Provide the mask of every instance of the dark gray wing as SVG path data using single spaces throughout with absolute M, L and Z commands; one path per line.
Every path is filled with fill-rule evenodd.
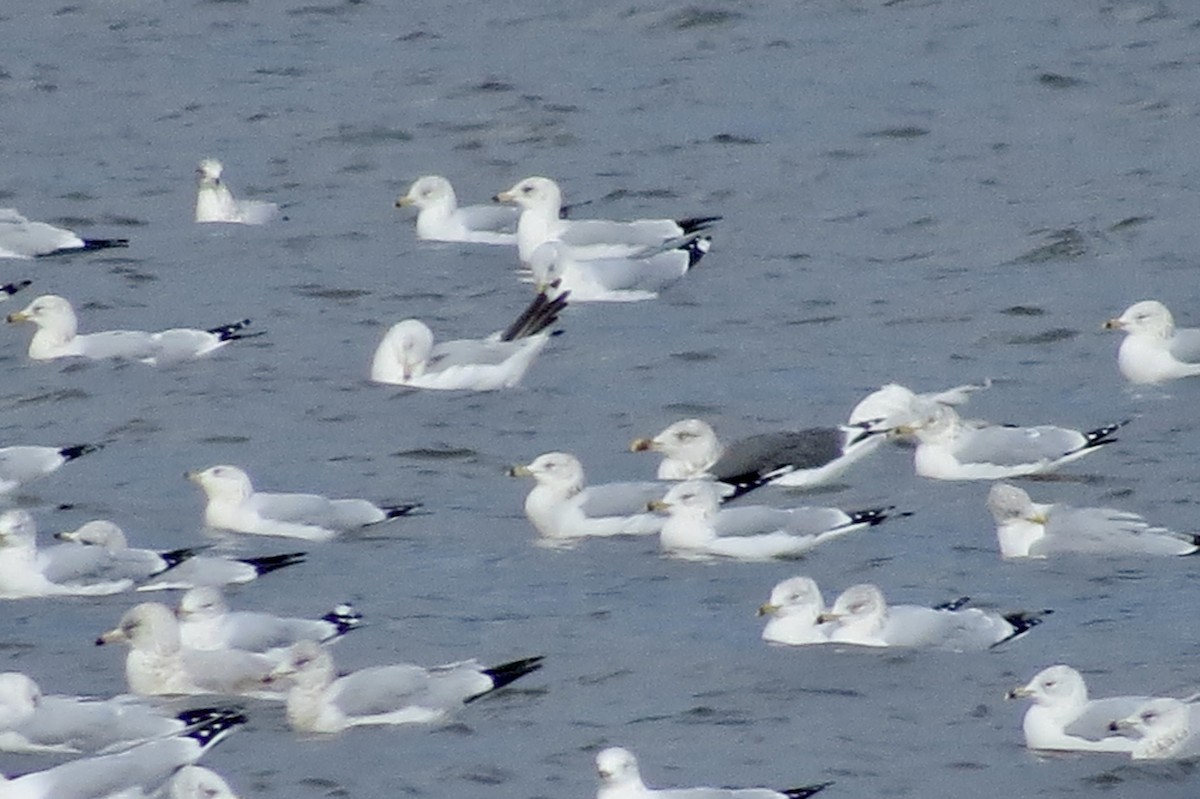
M 796 470 L 816 468 L 836 459 L 842 454 L 845 435 L 840 428 L 824 427 L 795 431 L 783 431 L 756 435 L 730 443 L 710 471 L 718 480 L 739 487 L 759 484 L 763 481 Z

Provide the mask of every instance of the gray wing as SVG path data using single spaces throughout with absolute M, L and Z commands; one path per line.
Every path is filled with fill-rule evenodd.
M 769 474 L 783 468 L 796 469 L 818 468 L 842 455 L 845 434 L 841 429 L 829 427 L 761 434 L 735 441 L 727 446 L 724 453 L 710 471 L 722 482 L 737 483 Z
M 197 586 L 222 586 L 230 584 L 247 582 L 258 576 L 253 566 L 237 560 L 211 556 L 199 556 L 187 560 L 159 575 L 145 585 L 139 586 L 140 591 L 168 588 L 189 588 Z
M 283 648 L 302 640 L 321 642 L 335 635 L 337 631 L 335 626 L 326 621 L 295 618 L 285 618 L 263 613 L 243 612 L 231 612 L 226 615 L 223 626 L 226 635 L 225 647 L 255 652 L 265 652 L 269 650 Z
M 218 348 L 223 343 L 218 336 L 205 330 L 185 328 L 176 328 L 157 333 L 152 336 L 157 348 L 154 358 L 160 364 L 192 359 Z
M 783 799 L 781 793 L 768 789 L 730 789 L 699 787 L 693 788 L 658 790 L 651 792 L 655 799 Z
M 92 753 L 120 744 L 137 742 L 173 734 L 183 729 L 183 723 L 172 717 L 166 716 L 149 706 L 137 703 L 114 700 L 104 701 L 88 701 L 72 697 L 48 696 L 42 698 L 32 718 L 16 729 L 34 746 L 60 748 L 77 752 Z
M 715 528 L 719 536 L 740 536 L 779 531 L 784 531 L 797 535 L 817 535 L 848 523 L 851 518 L 840 510 L 833 508 L 810 507 L 787 509 L 780 509 L 763 506 L 723 507 L 715 521 Z
M 1048 460 L 1055 460 L 1086 445 L 1086 438 L 1078 431 L 1051 426 L 1017 427 L 988 426 L 983 428 L 964 430 L 954 451 L 959 463 L 985 463 L 1006 466 L 1014 466 Z
M 70 231 L 39 222 L 31 222 L 13 208 L 0 208 L 0 258 L 5 253 L 10 253 L 10 257 L 32 257 L 65 248 L 75 248 L 83 246 L 82 240 Z
M 115 795 L 132 797 L 140 795 L 130 789 L 141 788 L 151 791 L 164 784 L 175 770 L 196 760 L 201 753 L 200 747 L 186 738 L 169 738 L 162 740 L 149 742 L 117 754 L 81 758 L 45 771 L 30 774 L 12 781 L 16 796 L 44 797 L 48 799 L 102 799 Z
M 333 686 L 334 694 L 331 701 L 347 716 L 368 716 L 386 713 L 408 706 L 420 704 L 427 694 L 430 682 L 430 674 L 426 669 L 412 664 L 397 664 L 397 665 L 367 668 L 338 679 Z
M 327 498 L 319 495 L 295 493 L 256 493 L 252 496 L 251 504 L 261 516 L 279 521 L 309 524 L 322 525 L 335 516 L 331 501 Z
M 1170 353 L 1178 360 L 1188 363 L 1200 362 L 1200 329 L 1189 329 L 1177 329 L 1170 343 Z
M 578 270 L 581 277 L 607 290 L 625 290 L 656 291 L 676 281 L 686 273 L 689 265 L 689 254 L 681 249 L 658 253 L 648 258 L 604 258 L 573 261 L 572 268 Z
M 494 205 L 474 205 L 458 208 L 455 213 L 467 230 L 515 233 L 516 227 L 520 214 L 520 209 L 514 206 Z
M 197 650 L 185 648 L 183 652 L 184 665 L 187 675 L 196 686 L 214 694 L 242 694 L 266 691 L 268 687 L 264 679 L 276 665 L 272 660 L 254 653 L 236 650 Z
M 513 342 L 506 342 L 486 340 L 457 340 L 435 345 L 427 364 L 428 371 L 438 371 L 457 366 L 480 365 L 497 365 L 506 361 L 523 348 L 527 344 L 527 340 L 523 339 Z
M 159 346 L 150 332 L 119 330 L 117 331 L 107 331 L 77 336 L 75 340 L 81 356 L 93 359 L 120 358 L 131 359 L 141 359 L 153 357 L 158 353 Z
M 35 446 L 15 446 L 0 449 L 0 480 L 7 482 L 25 482 L 54 471 L 66 461 L 58 448 Z
M 587 517 L 594 518 L 640 514 L 649 512 L 647 506 L 650 501 L 661 499 L 672 484 L 668 482 L 630 482 L 626 483 L 612 483 L 589 486 L 583 490 L 580 508 Z
M 1196 549 L 1191 536 L 1181 536 L 1161 527 L 1152 527 L 1139 515 L 1109 508 L 1075 508 L 1067 506 L 1054 506 L 1045 526 L 1045 536 L 1033 546 L 1031 554 L 1044 555 L 1061 552 L 1073 552 L 1103 554 L 1131 553 L 1173 555 L 1185 554 Z
M 623 222 L 604 220 L 571 220 L 566 222 L 559 237 L 566 244 L 573 247 L 586 247 L 598 245 L 628 245 L 638 247 L 657 246 L 667 239 L 679 236 L 684 232 L 674 220 L 666 219 Z
M 1089 701 L 1083 712 L 1063 728 L 1066 734 L 1090 740 L 1100 740 L 1114 735 L 1108 725 L 1113 721 L 1126 718 L 1135 712 L 1152 697 L 1118 696 Z
M 43 575 L 53 583 L 68 584 L 84 580 L 116 580 L 120 579 L 141 580 L 162 570 L 166 564 L 156 554 L 142 550 L 125 550 L 118 552 L 110 552 L 102 547 L 79 544 L 62 544 L 39 550 L 38 557 Z
M 997 614 L 989 613 L 976 609 L 953 611 L 935 609 L 911 605 L 889 606 L 887 625 L 884 632 L 884 638 L 890 646 L 936 647 L 958 651 L 983 650 L 1008 637 L 1012 633 L 1013 627 Z

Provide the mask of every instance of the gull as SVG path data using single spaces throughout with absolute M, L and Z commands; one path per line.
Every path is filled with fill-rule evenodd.
M 199 485 L 206 495 L 205 522 L 210 528 L 249 534 L 298 538 L 313 541 L 328 541 L 340 533 L 358 530 L 366 526 L 409 514 L 420 505 L 413 503 L 381 506 L 364 499 L 329 499 L 323 496 L 308 494 L 256 492 L 246 472 L 236 466 L 218 465 L 203 470 L 187 472 L 186 477 Z
M 661 529 L 664 519 L 648 511 L 647 503 L 662 497 L 668 486 L 662 483 L 615 483 L 587 486 L 582 464 L 575 456 L 564 452 L 551 452 L 540 455 L 528 464 L 511 467 L 509 474 L 515 477 L 532 477 L 536 483 L 524 501 L 525 514 L 540 535 L 547 539 L 565 541 L 590 537 L 657 534 Z
M 1141 696 L 1119 696 L 1090 700 L 1084 678 L 1072 667 L 1059 664 L 1043 669 L 1025 685 L 1007 692 L 1006 699 L 1029 698 L 1033 700 L 1023 719 L 1023 730 L 1026 747 L 1038 750 L 1113 752 L 1131 752 L 1136 744 L 1133 740 L 1114 733 L 1110 728 L 1111 722 L 1128 716 L 1152 698 Z
M 707 252 L 711 243 L 711 237 L 696 233 L 679 237 L 622 258 L 601 258 L 586 260 L 575 257 L 569 247 L 556 240 L 547 241 L 537 247 L 530 257 L 529 265 L 537 291 L 569 292 L 572 302 L 629 302 L 655 299 L 660 291 L 683 277 Z
M 1125 310 L 1122 315 L 1105 323 L 1105 329 L 1125 331 L 1126 335 L 1119 348 L 1118 365 L 1121 374 L 1132 383 L 1149 384 L 1186 377 L 1200 375 L 1200 329 L 1176 329 L 1172 314 L 1160 301 L 1149 300 L 1136 303 Z
M 873 647 L 922 647 L 962 651 L 987 649 L 1018 637 L 1040 623 L 1048 612 L 1016 612 L 1003 614 L 962 607 L 969 599 L 965 597 L 942 606 L 888 605 L 880 589 L 872 584 L 864 583 L 849 587 L 838 596 L 831 609 L 818 617 L 819 622 L 837 622 L 830 632 L 830 641 Z
M 700 558 L 716 556 L 745 560 L 797 557 L 823 543 L 859 529 L 878 524 L 888 517 L 887 509 L 874 509 L 848 513 L 835 508 L 809 507 L 783 509 L 760 506 L 749 506 L 722 510 L 719 485 L 710 480 L 689 480 L 674 484 L 661 499 L 649 502 L 649 508 L 669 514 L 660 531 L 660 546 L 665 552 L 685 557 Z
M 33 360 L 49 360 L 71 357 L 81 357 L 94 360 L 111 358 L 136 360 L 153 365 L 178 362 L 206 356 L 230 342 L 254 336 L 244 332 L 251 320 L 245 320 L 204 330 L 187 328 L 176 328 L 154 333 L 128 330 L 116 330 L 87 334 L 77 334 L 77 318 L 71 303 L 63 297 L 55 295 L 42 295 L 34 300 L 24 309 L 6 316 L 9 323 L 32 322 L 37 328 L 29 346 L 28 355 Z
M 0 258 L 15 258 L 26 259 L 43 256 L 49 256 L 75 252 L 124 247 L 129 245 L 128 239 L 83 239 L 72 231 L 40 222 L 32 222 L 12 208 L 0 208 Z
M 239 799 L 222 777 L 212 770 L 197 765 L 188 765 L 178 770 L 169 783 L 166 799 Z
M 303 640 L 328 644 L 362 625 L 362 615 L 349 605 L 340 605 L 319 619 L 281 617 L 266 613 L 230 610 L 219 589 L 205 586 L 191 589 L 181 597 L 176 613 L 179 623 L 182 644 L 186 647 L 203 650 L 235 649 L 265 654 L 279 661 L 289 646 Z
M 1085 432 L 1052 426 L 1016 427 L 987 424 L 972 427 L 964 423 L 950 406 L 939 405 L 927 416 L 914 424 L 897 428 L 901 434 L 915 434 L 918 442 L 914 455 L 915 472 L 920 476 L 944 480 L 991 480 L 1046 472 L 1091 453 L 1117 440 L 1113 435 L 1127 420 Z
M 62 447 L 40 446 L 16 446 L 0 448 L 0 494 L 9 493 L 31 481 L 49 474 L 55 471 L 65 464 L 85 455 L 98 451 L 102 444 L 81 444 Z
M 69 542 L 40 549 L 37 554 L 37 561 L 43 575 L 55 582 L 85 580 L 126 580 L 137 583 L 177 567 L 198 555 L 209 545 L 159 552 L 130 549 L 124 546 L 105 547 L 91 545 L 80 540 L 91 536 L 100 523 L 91 528 L 83 527 L 78 531 L 62 532 L 55 535 L 56 539 Z
M 135 799 L 154 794 L 167 783 L 180 768 L 194 763 L 218 742 L 247 720 L 245 716 L 233 710 L 226 710 L 181 734 L 147 742 L 118 753 L 79 758 L 59 766 L 7 780 L 0 778 L 0 795 L 8 799 Z
M 335 733 L 354 726 L 428 723 L 442 720 L 453 711 L 522 677 L 541 668 L 542 656 L 526 658 L 488 668 L 483 667 L 473 660 L 426 668 L 411 664 L 399 664 L 362 669 L 337 678 L 328 650 L 311 641 L 294 644 L 287 660 L 275 669 L 274 676 L 288 678 L 293 682 L 285 700 L 288 723 L 296 730 L 304 732 Z
M 23 280 L 17 282 L 7 283 L 0 285 L 0 302 L 7 301 L 10 297 L 28 287 L 32 284 L 30 280 Z
M 699 419 L 685 419 L 672 424 L 652 438 L 638 438 L 631 443 L 631 451 L 654 451 L 664 455 L 656 473 L 660 480 L 683 480 L 710 476 L 721 482 L 734 486 L 733 498 L 766 484 L 795 487 L 812 487 L 832 480 L 878 446 L 884 436 L 872 434 L 863 427 L 825 427 L 760 434 L 722 445 L 711 426 Z
M 92 520 L 73 531 L 59 532 L 55 538 L 105 550 L 112 556 L 145 564 L 149 574 L 136 587 L 137 591 L 173 589 L 188 589 L 200 586 L 217 586 L 245 584 L 263 575 L 304 561 L 306 553 L 298 552 L 241 559 L 195 554 L 180 563 L 177 558 L 169 558 L 173 553 L 129 547 L 123 530 L 108 520 Z M 207 546 L 183 551 L 196 552 L 205 550 Z
M 991 386 L 992 381 L 988 380 L 981 384 L 964 384 L 938 392 L 916 393 L 902 385 L 894 383 L 886 384 L 864 398 L 852 409 L 847 422 L 847 426 L 860 427 L 875 432 L 891 431 L 906 425 L 911 425 L 932 412 L 937 405 L 952 406 L 956 407 L 966 404 L 974 393 L 985 390 Z
M 1130 754 L 1133 760 L 1185 759 L 1200 756 L 1200 706 L 1172 698 L 1154 698 L 1148 700 L 1129 716 L 1114 721 L 1109 725 L 1112 731 L 1128 730 L 1136 737 Z M 1197 716 L 1197 724 L 1193 725 L 1191 721 L 1193 715 Z
M 792 645 L 803 645 L 825 643 L 830 640 L 829 634 L 835 623 L 819 621 L 819 617 L 826 610 L 820 589 L 813 579 L 803 576 L 796 576 L 779 582 L 772 590 L 767 601 L 758 610 L 758 615 L 769 617 L 762 633 L 762 639 L 770 643 Z
M 1200 551 L 1200 535 L 1175 533 L 1165 528 L 1152 526 L 1138 514 L 1107 508 L 1077 508 L 1066 505 L 1033 503 L 1027 492 L 1010 484 L 997 482 L 989 492 L 986 503 L 996 523 L 1001 556 L 1005 558 L 1044 557 L 1065 553 L 1112 555 L 1140 554 L 1149 555 L 1189 555 Z
M 140 696 L 218 694 L 279 699 L 286 685 L 270 683 L 266 679 L 277 663 L 272 659 L 255 653 L 232 650 L 200 650 L 182 646 L 180 627 L 173 612 L 162 603 L 143 603 L 133 607 L 122 616 L 117 627 L 102 634 L 96 641 L 97 646 L 125 642 L 130 648 L 124 667 L 129 691 Z
M 435 175 L 418 178 L 405 193 L 395 201 L 396 208 L 415 206 L 419 211 L 416 221 L 416 234 L 419 239 L 437 241 L 508 245 L 516 244 L 517 239 L 515 231 L 519 212 L 514 208 L 492 205 L 457 206 L 457 197 L 448 179 Z
M 716 788 L 688 788 L 659 790 L 649 788 L 643 783 L 635 756 L 628 750 L 618 747 L 610 747 L 599 752 L 595 758 L 600 781 L 596 799 L 807 799 L 834 783 L 827 782 L 796 788 L 777 790 L 765 788 L 736 789 Z
M 59 551 L 60 546 L 39 552 L 36 542 L 36 526 L 31 515 L 23 509 L 13 509 L 0 514 L 0 598 L 11 599 L 58 596 L 93 596 L 114 594 L 130 589 L 134 581 L 128 577 L 116 576 L 86 559 L 81 563 Z
M 252 200 L 235 200 L 228 186 L 221 180 L 223 165 L 219 160 L 207 158 L 200 161 L 197 170 L 199 181 L 195 215 L 195 223 L 210 223 L 215 222 L 260 225 L 270 221 L 278 213 L 278 207 L 275 203 Z
M 522 263 L 528 263 L 537 247 L 548 240 L 560 240 L 579 258 L 625 257 L 649 247 L 660 247 L 665 241 L 695 232 L 706 230 L 722 218 L 718 216 L 692 218 L 679 220 L 661 219 L 620 222 L 604 220 L 565 220 L 561 218 L 562 204 L 561 190 L 554 181 L 543 177 L 530 177 L 519 182 L 509 189 L 496 195 L 495 201 L 515 203 L 521 210 L 517 228 L 518 255 Z
M 567 304 L 567 293 L 551 298 L 541 291 L 509 327 L 484 339 L 462 339 L 436 344 L 431 329 L 418 319 L 407 319 L 395 324 L 388 330 L 374 354 L 370 376 L 373 382 L 427 389 L 488 391 L 513 387 L 518 384 L 552 335 L 550 330 Z

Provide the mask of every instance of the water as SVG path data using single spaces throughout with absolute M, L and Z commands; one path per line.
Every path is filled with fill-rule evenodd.
M 771 497 L 861 507 L 893 503 L 915 515 L 842 541 L 799 563 L 697 565 L 657 558 L 653 541 L 595 541 L 565 553 L 537 547 L 519 508 L 527 485 L 503 477 L 504 467 L 556 448 L 579 453 L 594 481 L 650 476 L 655 464 L 625 446 L 685 415 L 704 415 L 726 436 L 839 421 L 864 393 L 891 379 L 924 390 L 993 377 L 969 412 L 990 420 L 1088 427 L 1135 416 L 1119 443 L 1028 489 L 1037 499 L 1116 504 L 1178 529 L 1195 529 L 1198 383 L 1132 393 L 1115 370 L 1116 341 L 1098 327 L 1138 298 L 1163 298 L 1186 324 L 1200 321 L 1193 257 L 1200 213 L 1194 123 L 1199 94 L 1195 12 L 1187 3 L 867 2 L 640 4 L 554 3 L 161 3 L 116 0 L 82 5 L 12 4 L 0 14 L 1 200 L 31 216 L 134 241 L 129 250 L 46 262 L 5 262 L 0 279 L 27 278 L 78 303 L 87 329 L 217 324 L 248 316 L 268 334 L 179 368 L 26 362 L 27 329 L 3 332 L 3 442 L 47 444 L 111 439 L 105 451 L 69 466 L 19 498 L 47 532 L 112 517 L 139 543 L 172 549 L 199 540 L 201 500 L 182 472 L 226 461 L 247 467 L 261 488 L 424 502 L 429 514 L 311 550 L 311 562 L 236 593 L 235 606 L 315 614 L 351 599 L 373 623 L 336 647 L 341 667 L 547 654 L 547 668 L 438 729 L 360 729 L 330 740 L 298 740 L 276 706 L 250 704 L 251 725 L 206 758 L 248 797 L 591 796 L 595 750 L 615 743 L 635 750 L 652 785 L 838 783 L 828 796 L 1192 796 L 1189 767 L 1133 764 L 1116 756 L 1036 758 L 1020 746 L 1021 706 L 1000 698 L 1043 666 L 1062 661 L 1083 669 L 1096 694 L 1195 691 L 1196 594 L 1192 560 L 1000 563 L 981 485 L 938 484 L 913 477 L 907 452 L 889 448 L 816 497 Z M 416 175 L 448 175 L 465 201 L 479 201 L 531 174 L 551 175 L 596 216 L 724 214 L 715 249 L 694 273 L 655 304 L 575 308 L 520 390 L 482 396 L 406 393 L 367 384 L 369 358 L 386 325 L 409 315 L 429 320 L 439 335 L 479 335 L 504 326 L 528 299 L 506 250 L 420 244 L 392 202 Z M 968 593 L 984 608 L 1054 608 L 1055 616 L 1021 643 L 981 655 L 782 651 L 762 645 L 753 612 L 776 581 L 799 572 L 815 577 L 829 596 L 854 581 L 879 581 L 893 601 L 936 602 Z M 9 602 L 0 632 L 2 667 L 30 672 L 48 692 L 111 694 L 122 689 L 121 653 L 90 646 L 134 599 Z M 284 203 L 287 219 L 259 230 L 192 225 L 193 167 L 203 156 L 221 157 L 235 193 Z M 291 541 L 249 540 L 233 551 L 258 554 L 300 549 Z M 52 761 L 1 756 L 8 774 Z

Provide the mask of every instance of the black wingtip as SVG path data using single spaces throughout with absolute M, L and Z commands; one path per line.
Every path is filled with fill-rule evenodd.
M 1086 440 L 1084 448 L 1092 448 L 1112 443 L 1118 440 L 1113 435 L 1117 430 L 1130 423 L 1133 419 L 1126 419 L 1119 422 L 1101 427 L 1083 434 Z
M 84 239 L 82 250 L 88 251 L 113 248 L 124 248 L 129 246 L 129 239 Z
M 483 670 L 484 674 L 488 675 L 492 680 L 493 686 L 490 690 L 468 698 L 465 702 L 470 702 L 507 685 L 524 676 L 540 669 L 545 656 L 535 656 L 505 663 Z
M 212 747 L 239 726 L 247 722 L 247 716 L 235 709 L 230 708 L 213 710 L 209 718 L 198 723 L 184 733 L 184 737 L 189 737 L 198 742 L 202 749 L 206 750 Z
M 0 292 L 7 296 L 11 296 L 29 286 L 33 283 L 29 280 L 24 280 L 0 285 Z
M 946 611 L 958 611 L 971 602 L 971 596 L 962 596 L 955 599 L 932 606 L 932 609 Z
M 231 341 L 263 335 L 262 331 L 254 333 L 246 333 L 245 330 L 253 322 L 249 319 L 244 319 L 240 321 L 223 325 L 208 329 L 207 332 L 216 335 L 222 341 Z
M 102 448 L 103 444 L 81 444 L 64 447 L 59 449 L 59 453 L 66 461 L 70 461 L 88 454 L 94 453 Z
M 422 503 L 405 503 L 396 505 L 382 506 L 381 508 L 386 515 L 385 519 L 391 519 L 411 514 L 414 511 L 422 507 Z
M 865 523 L 871 526 L 878 525 L 893 515 L 894 506 L 883 507 L 849 512 L 850 520 L 849 524 L 858 524 Z
M 779 792 L 791 799 L 806 799 L 820 792 L 834 784 L 833 780 L 808 786 L 786 789 Z
M 500 340 L 507 342 L 514 341 L 535 335 L 550 327 L 558 321 L 558 316 L 567 306 L 570 292 L 564 292 L 550 300 L 545 292 L 539 292 L 511 325 L 501 333 Z
M 691 239 L 679 248 L 688 253 L 688 262 L 687 269 L 690 271 L 708 252 L 711 248 L 712 240 L 711 236 L 698 236 Z
M 178 713 L 175 717 L 188 728 L 204 724 L 219 719 L 240 714 L 240 708 L 231 707 L 213 707 L 189 709 Z
M 364 625 L 364 616 L 348 602 L 337 606 L 333 610 L 321 617 L 325 621 L 333 625 L 336 629 L 336 638 Z
M 211 545 L 197 547 L 185 548 L 164 552 L 157 553 L 167 565 L 160 573 L 167 571 L 192 558 L 200 554 L 211 547 Z
M 1022 611 L 1004 614 L 1003 618 L 1014 628 L 1010 635 L 992 645 L 993 648 L 1022 636 L 1043 622 L 1045 617 L 1053 613 L 1052 609 L 1045 609 L 1041 611 Z
M 717 216 L 693 217 L 675 220 L 684 233 L 690 233 L 697 232 L 709 229 L 717 222 L 724 218 L 718 215 Z
M 267 574 L 292 565 L 305 562 L 307 552 L 296 552 L 270 556 L 239 559 L 243 563 L 251 566 L 259 576 Z

